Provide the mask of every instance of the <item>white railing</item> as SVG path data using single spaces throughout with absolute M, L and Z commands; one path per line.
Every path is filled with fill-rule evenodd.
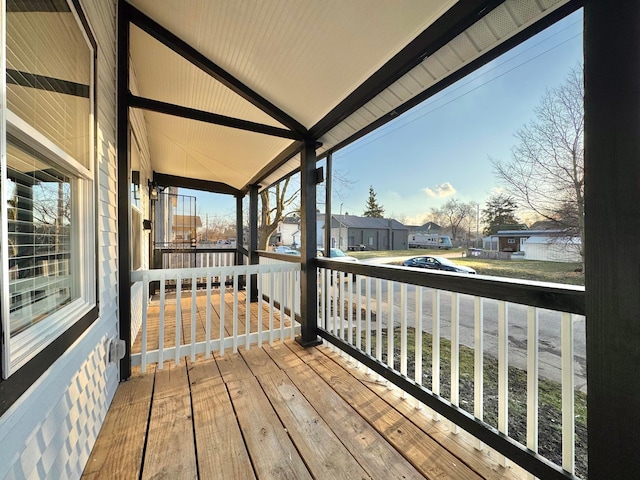
M 575 408 L 576 376 L 574 370 L 576 359 L 584 359 L 584 317 L 564 311 L 556 311 L 490 298 L 491 288 L 482 287 L 483 297 L 422 286 L 418 282 L 389 280 L 345 272 L 342 267 L 336 265 L 335 269 L 319 268 L 318 326 L 338 338 L 441 397 L 480 420 L 485 419 L 488 405 L 498 414 L 491 424 L 503 434 L 509 436 L 510 401 L 509 369 L 515 367 L 525 375 L 526 413 L 516 412 L 526 424 L 526 436 L 521 445 L 538 454 L 539 417 L 538 413 L 540 382 L 557 383 L 561 402 L 561 460 L 557 463 L 568 473 L 575 474 Z M 490 401 L 484 396 L 487 359 L 497 363 L 497 398 Z M 473 391 L 461 401 L 461 373 L 465 374 L 467 383 L 473 379 Z M 446 359 L 441 350 L 441 345 L 448 345 L 451 354 Z M 510 282 L 503 280 L 500 288 L 504 293 L 508 290 Z M 582 374 L 580 388 L 586 389 L 586 377 Z M 449 370 L 449 379 L 441 378 L 442 370 Z M 476 447 L 482 450 L 483 444 L 477 440 Z M 423 351 L 423 346 L 431 350 L 428 354 Z M 445 274 L 434 279 L 447 279 Z M 418 275 L 433 275 L 422 271 Z M 408 278 L 414 273 L 404 274 Z M 461 348 L 466 349 L 462 357 Z
M 270 305 L 277 304 L 281 306 L 283 305 L 288 309 L 292 308 L 295 315 L 300 315 L 300 262 L 288 262 L 272 258 L 261 256 L 258 263 L 268 269 L 272 266 L 279 265 L 292 264 L 297 265 L 297 269 L 293 271 L 291 275 L 277 277 L 272 273 L 261 277 L 263 294 L 267 297 Z
M 231 251 L 223 251 L 219 252 L 213 251 L 200 252 L 197 248 L 189 251 L 182 251 L 176 252 L 166 251 L 162 251 L 162 268 L 166 269 L 185 268 L 200 268 L 223 267 L 233 266 L 235 263 L 235 257 L 236 253 Z
M 299 326 L 289 314 L 291 305 L 280 301 L 279 308 L 275 308 L 273 301 L 266 303 L 260 299 L 270 296 L 274 298 L 275 285 L 296 285 L 295 279 L 301 265 L 292 262 L 274 265 L 235 266 L 220 268 L 169 269 L 131 272 L 132 282 L 142 282 L 142 298 L 149 298 L 150 282 L 159 282 L 159 292 L 153 299 L 148 308 L 142 307 L 142 326 L 139 333 L 140 339 L 140 349 L 131 355 L 132 366 L 140 365 L 144 373 L 148 365 L 156 362 L 161 370 L 164 361 L 174 359 L 177 365 L 182 357 L 189 356 L 193 362 L 198 354 L 204 354 L 208 359 L 214 351 L 223 356 L 227 348 L 237 353 L 239 346 L 261 345 L 266 341 L 272 343 L 277 338 L 294 337 L 300 330 Z M 252 284 L 257 285 L 257 292 L 252 292 Z M 251 302 L 251 296 L 259 298 L 257 302 Z

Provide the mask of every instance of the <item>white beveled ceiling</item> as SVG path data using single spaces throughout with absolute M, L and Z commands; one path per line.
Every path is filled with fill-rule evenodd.
M 455 4 L 456 0 L 271 0 L 129 0 L 131 4 L 309 130 L 351 93 Z M 241 190 L 280 153 L 292 144 L 292 140 L 145 111 L 152 168 L 159 173 L 220 182 Z M 363 106 L 349 115 L 319 140 L 324 144 L 317 152 L 326 151 L 412 98 L 561 5 L 568 0 L 507 0 Z M 168 103 L 282 128 L 286 127 L 132 24 L 130 54 L 139 96 Z M 275 182 L 300 166 L 297 155 L 261 179 L 262 186 Z

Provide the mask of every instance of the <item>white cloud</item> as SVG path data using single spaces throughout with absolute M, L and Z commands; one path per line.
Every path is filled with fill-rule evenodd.
M 435 197 L 442 198 L 450 196 L 455 194 L 456 192 L 455 188 L 448 182 L 445 182 L 432 188 L 427 187 L 422 190 L 430 197 Z

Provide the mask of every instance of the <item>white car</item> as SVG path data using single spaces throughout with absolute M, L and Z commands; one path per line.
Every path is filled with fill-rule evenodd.
M 274 252 L 280 254 L 295 255 L 300 256 L 300 252 L 287 246 L 279 246 L 275 248 Z
M 352 256 L 347 255 L 341 250 L 337 248 L 330 248 L 330 258 L 336 260 L 348 262 L 358 262 L 358 259 Z M 320 257 L 324 256 L 324 250 L 319 248 L 317 251 L 317 256 Z

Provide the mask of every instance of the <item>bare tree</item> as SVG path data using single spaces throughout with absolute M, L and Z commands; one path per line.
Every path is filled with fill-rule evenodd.
M 510 161 L 506 162 L 492 160 L 496 174 L 516 201 L 562 229 L 567 237 L 577 235 L 584 241 L 584 113 L 583 105 L 584 95 L 583 68 L 579 66 L 570 71 L 564 83 L 557 88 L 546 91 L 534 112 L 535 118 L 515 134 L 518 142 L 513 148 Z M 580 253 L 584 260 L 584 242 L 582 242 Z
M 300 189 L 298 185 L 292 185 L 292 177 L 289 177 L 284 180 L 267 189 L 263 190 L 260 194 L 260 216 L 258 230 L 258 248 L 265 250 L 268 248 L 270 238 L 277 229 L 279 224 L 288 216 L 299 212 L 298 203 Z
M 444 228 L 450 230 L 453 242 L 454 241 L 464 236 L 466 223 L 470 218 L 475 216 L 477 205 L 475 202 L 465 203 L 456 199 L 451 199 L 440 208 L 431 210 L 431 215 L 435 223 L 439 223 Z
M 294 175 L 260 192 L 260 214 L 258 232 L 258 248 L 266 250 L 269 244 L 269 239 L 276 231 L 281 222 L 287 217 L 300 214 L 299 203 L 300 188 L 298 175 Z M 339 170 L 334 170 L 333 175 L 334 192 L 341 197 L 343 191 L 350 189 L 353 183 L 348 177 L 348 172 L 345 173 Z M 317 197 L 321 199 L 324 198 L 324 183 L 318 186 Z

